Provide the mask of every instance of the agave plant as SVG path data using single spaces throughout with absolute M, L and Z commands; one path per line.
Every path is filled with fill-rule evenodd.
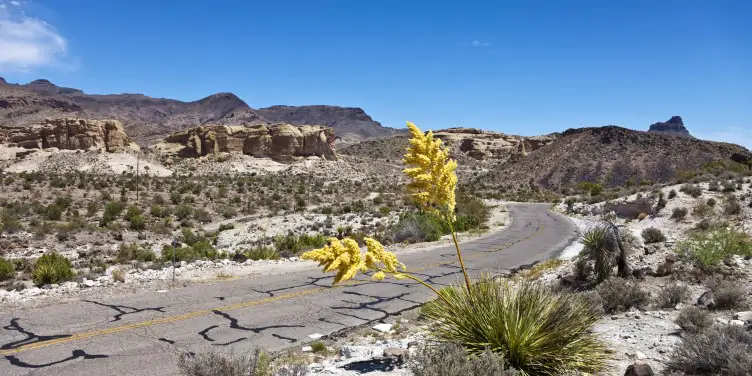
M 605 280 L 610 276 L 614 266 L 618 266 L 618 275 L 621 277 L 627 277 L 632 273 L 627 262 L 627 250 L 622 241 L 617 227 L 609 222 L 604 222 L 584 232 L 581 236 L 581 240 L 583 244 L 583 249 L 578 256 L 581 260 L 593 262 L 597 281 L 601 282 Z

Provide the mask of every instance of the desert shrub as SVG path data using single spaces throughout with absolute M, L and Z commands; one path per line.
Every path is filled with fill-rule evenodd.
M 235 225 L 232 223 L 228 223 L 226 224 L 221 224 L 218 228 L 217 232 L 221 232 L 233 229 L 235 228 Z
M 115 262 L 122 264 L 128 263 L 132 260 L 137 260 L 143 262 L 150 262 L 156 260 L 156 255 L 148 246 L 135 243 L 130 244 L 122 243 L 115 258 Z
M 599 370 L 606 360 L 604 343 L 590 330 L 600 317 L 600 313 L 580 295 L 557 291 L 541 283 L 523 279 L 515 286 L 506 281 L 497 281 L 484 277 L 468 289 L 464 287 L 454 287 L 442 289 L 441 294 L 449 303 L 428 304 L 422 311 L 428 318 L 438 322 L 434 334 L 440 341 L 461 344 L 472 354 L 479 354 L 489 350 L 500 355 L 514 368 L 526 374 L 545 375 L 556 375 L 569 370 L 592 372 Z
M 414 376 L 518 376 L 519 372 L 507 366 L 502 357 L 491 352 L 484 352 L 477 356 L 469 356 L 464 347 L 456 344 L 446 343 L 420 348 L 415 355 L 409 358 L 408 367 Z
M 53 284 L 67 281 L 72 279 L 74 275 L 72 270 L 70 261 L 63 256 L 55 252 L 43 254 L 39 259 L 36 260 L 32 273 L 32 278 L 34 283 L 39 286 L 49 284 Z
M 664 196 L 662 192 L 659 194 L 659 198 L 656 204 L 656 212 L 659 212 L 665 208 L 668 202 Z
M 174 213 L 177 219 L 182 221 L 183 220 L 190 218 L 193 214 L 194 210 L 193 209 L 190 205 L 185 204 L 181 204 L 175 209 Z
M 696 198 L 701 196 L 702 194 L 702 189 L 700 186 L 692 184 L 684 184 L 680 189 L 680 191 L 692 197 Z
M 48 205 L 45 210 L 45 219 L 49 220 L 53 220 L 56 221 L 61 219 L 63 211 L 63 208 L 59 205 L 54 203 L 49 205 Z
M 713 192 L 717 192 L 721 190 L 721 186 L 720 186 L 719 182 L 714 180 L 709 183 L 708 190 Z
M 704 202 L 698 202 L 693 208 L 692 213 L 695 217 L 700 218 L 704 218 L 708 216 L 713 213 L 713 209 L 711 206 Z
M 644 229 L 641 234 L 646 244 L 664 242 L 666 239 L 665 235 L 658 229 L 654 227 L 650 227 Z
M 449 233 L 449 230 L 444 222 L 433 214 L 421 212 L 416 212 L 405 215 L 401 217 L 398 223 L 393 226 L 391 231 L 394 243 L 412 243 L 427 242 L 439 240 L 443 234 Z
M 125 208 L 125 203 L 118 201 L 111 201 L 106 204 L 104 212 L 102 217 L 100 221 L 100 226 L 105 227 L 111 222 L 117 219 L 122 212 Z
M 676 190 L 672 189 L 671 189 L 668 195 L 668 199 L 672 199 L 676 197 L 677 195 L 677 194 Z
M 112 279 L 117 282 L 124 283 L 125 281 L 125 273 L 122 269 L 118 268 L 117 268 L 113 270 L 112 271 Z
M 170 209 L 164 206 L 159 205 L 155 205 L 150 208 L 150 215 L 157 218 L 164 218 L 169 217 L 171 213 Z
M 145 229 L 146 227 L 146 222 L 142 215 L 138 214 L 137 215 L 131 216 L 129 219 L 129 229 L 136 231 L 140 231 Z
M 645 307 L 649 300 L 649 294 L 640 287 L 636 282 L 632 282 L 621 278 L 610 278 L 597 286 L 596 290 L 602 299 L 604 311 L 609 313 L 616 312 L 623 312 L 633 307 L 640 308 Z
M 328 350 L 326 344 L 322 341 L 315 341 L 311 343 L 310 344 L 313 353 L 317 353 L 321 354 L 322 353 L 326 353 Z
M 677 346 L 667 362 L 667 370 L 692 375 L 716 374 L 734 376 L 747 376 L 752 368 L 752 333 L 740 327 L 730 326 L 709 328 L 700 332 L 686 336 L 681 343 Z
M 289 257 L 294 256 L 311 249 L 322 247 L 327 244 L 327 238 L 321 234 L 313 235 L 304 234 L 298 235 L 291 232 L 286 235 L 279 235 L 274 238 L 274 245 L 277 253 L 282 257 Z
M 246 258 L 253 260 L 274 260 L 279 259 L 279 255 L 275 249 L 271 247 L 263 246 L 255 247 L 245 252 Z
M 688 213 L 688 209 L 684 207 L 675 207 L 672 212 L 671 219 L 673 219 L 677 221 L 680 221 L 684 219 Z
M 700 308 L 694 306 L 690 306 L 683 309 L 682 310 L 675 321 L 682 329 L 688 332 L 695 333 L 702 331 L 710 327 L 713 323 L 713 319 L 709 312 Z
M 204 352 L 193 355 L 188 353 L 181 353 L 178 359 L 178 368 L 182 376 L 265 376 L 271 374 L 269 357 L 258 348 L 254 351 L 241 354 L 226 354 L 216 351 Z
M 658 293 L 657 300 L 657 305 L 662 308 L 672 308 L 686 300 L 688 297 L 688 285 L 681 283 L 672 283 L 662 288 Z
M 709 198 L 706 202 L 708 206 L 713 207 L 717 204 L 717 201 L 713 198 Z
M 653 208 L 651 202 L 645 198 L 639 198 L 629 202 L 611 202 L 604 204 L 603 208 L 604 212 L 608 213 L 613 211 L 619 218 L 635 219 L 644 213 L 648 215 L 653 214 Z
M 723 310 L 726 309 L 745 308 L 747 306 L 746 297 L 747 292 L 742 285 L 733 281 L 721 279 L 716 277 L 717 278 L 711 278 L 706 282 L 707 286 L 713 294 L 713 309 Z
M 725 201 L 724 204 L 724 213 L 728 215 L 739 215 L 741 212 L 741 206 L 735 196 L 728 196 Z
M 8 261 L 4 258 L 0 257 L 0 281 L 3 281 L 12 278 L 15 274 L 15 269 L 12 263 Z
M 191 245 L 176 248 L 170 245 L 163 246 L 162 257 L 162 262 L 171 262 L 173 258 L 173 251 L 174 255 L 175 261 L 182 261 L 191 262 L 200 259 L 206 259 L 213 260 L 218 258 L 222 255 L 211 245 L 208 240 L 201 240 Z
M 677 244 L 678 254 L 689 261 L 694 265 L 699 268 L 706 271 L 710 271 L 721 262 L 733 255 L 747 256 L 752 254 L 752 241 L 746 233 L 727 227 L 711 227 L 711 229 L 704 231 L 692 232 L 687 240 Z
M 194 215 L 196 219 L 197 220 L 202 223 L 207 223 L 212 222 L 213 218 L 210 212 L 204 209 L 200 208 L 194 211 Z
M 455 225 L 455 231 L 466 231 L 477 228 L 485 224 L 490 216 L 490 208 L 480 199 L 462 194 L 457 197 L 457 202 L 456 213 L 457 217 Z
M 11 210 L 7 209 L 3 209 L 0 213 L 0 232 L 15 233 L 23 228 L 17 214 Z

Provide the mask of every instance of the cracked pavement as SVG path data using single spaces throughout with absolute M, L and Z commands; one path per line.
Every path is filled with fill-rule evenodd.
M 37 308 L 22 308 L 0 311 L 0 375 L 177 375 L 176 359 L 179 352 L 196 352 L 212 348 L 221 348 L 236 352 L 247 352 L 258 346 L 271 350 L 301 345 L 313 333 L 332 334 L 347 328 L 381 320 L 417 306 L 431 299 L 433 294 L 421 285 L 408 280 L 369 281 L 368 276 L 360 276 L 350 283 L 332 288 L 330 275 L 324 276 L 317 268 L 280 275 L 247 278 L 192 286 L 161 292 L 152 291 L 110 297 L 101 301 L 83 300 Z M 511 223 L 505 230 L 461 244 L 466 265 L 473 276 L 483 272 L 498 274 L 555 256 L 577 236 L 576 227 L 565 217 L 549 211 L 549 204 L 510 204 Z M 435 285 L 442 285 L 459 281 L 460 276 L 453 245 L 397 256 L 414 274 Z

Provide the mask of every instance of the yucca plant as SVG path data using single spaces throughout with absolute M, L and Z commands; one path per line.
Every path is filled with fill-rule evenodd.
M 469 289 L 461 288 L 442 289 L 442 294 L 448 304 L 429 304 L 421 311 L 425 316 L 436 321 L 437 325 L 434 335 L 442 342 L 463 344 L 473 355 L 489 350 L 501 355 L 506 362 L 526 375 L 559 375 L 567 371 L 594 372 L 603 368 L 607 359 L 604 344 L 591 329 L 601 316 L 599 310 L 580 295 L 557 292 L 539 282 L 524 279 L 515 285 L 505 281 L 495 281 L 488 277 L 483 277 Z
M 70 280 L 73 278 L 74 274 L 71 268 L 71 264 L 69 260 L 63 256 L 54 252 L 53 252 L 42 255 L 36 262 L 32 274 L 32 279 L 36 285 L 41 285 L 58 283 Z
M 581 236 L 581 240 L 583 244 L 583 248 L 578 257 L 582 260 L 589 261 L 593 263 L 597 281 L 601 282 L 605 280 L 610 276 L 614 266 L 618 266 L 618 275 L 621 277 L 628 277 L 631 272 L 630 268 L 627 262 L 627 252 L 617 228 L 612 224 L 607 222 L 598 225 L 584 232 Z

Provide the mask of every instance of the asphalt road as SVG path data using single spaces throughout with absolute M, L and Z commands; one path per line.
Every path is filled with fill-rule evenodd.
M 411 281 L 371 281 L 364 277 L 347 286 L 331 288 L 331 277 L 325 277 L 316 269 L 287 274 L 196 285 L 164 292 L 148 292 L 110 297 L 100 301 L 79 301 L 33 309 L 16 309 L 0 314 L 0 375 L 176 375 L 176 354 L 183 351 L 197 351 L 214 347 L 242 353 L 258 346 L 273 350 L 303 344 L 311 333 L 331 334 L 346 328 L 384 319 L 389 315 L 410 309 L 432 298 L 430 291 Z M 475 274 L 485 271 L 497 273 L 554 256 L 567 246 L 576 235 L 576 229 L 568 219 L 549 211 L 546 204 L 510 205 L 513 220 L 508 229 L 462 245 L 467 267 Z M 429 251 L 406 254 L 400 258 L 410 269 L 434 285 L 460 281 L 454 247 L 443 247 Z

